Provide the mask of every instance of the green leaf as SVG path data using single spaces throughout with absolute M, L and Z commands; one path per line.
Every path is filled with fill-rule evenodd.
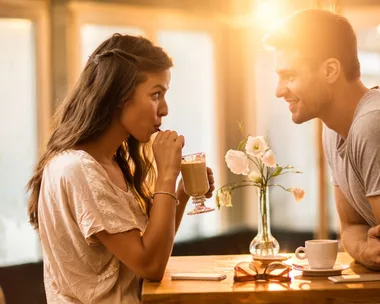
M 283 168 L 285 169 L 291 169 L 295 168 L 291 165 L 288 165 Z
M 272 177 L 274 177 L 280 175 L 280 172 L 281 174 L 283 168 L 281 166 L 277 166 L 274 171 L 272 175 Z
M 244 151 L 243 150 L 247 142 L 247 138 L 246 138 L 242 140 L 239 144 L 237 149 L 240 151 Z
M 242 121 L 239 121 L 238 124 L 239 129 L 242 134 L 243 134 L 244 124 Z

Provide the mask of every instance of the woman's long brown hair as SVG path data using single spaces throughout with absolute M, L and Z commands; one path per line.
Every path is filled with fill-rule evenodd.
M 38 204 L 43 172 L 50 159 L 60 152 L 99 138 L 110 125 L 119 104 L 124 101 L 128 102 L 138 84 L 145 80 L 144 73 L 165 70 L 172 67 L 172 61 L 160 47 L 155 46 L 145 38 L 126 35 L 115 34 L 99 46 L 90 57 L 76 84 L 57 110 L 55 117 L 55 125 L 54 130 L 47 145 L 46 150 L 37 163 L 32 177 L 27 185 L 27 189 L 30 193 L 28 208 L 29 222 L 38 230 Z M 127 183 L 140 199 L 143 210 L 149 215 L 150 211 L 150 202 L 151 188 L 155 181 L 155 173 L 150 144 L 143 144 L 137 141 L 133 136 L 129 136 L 118 148 L 115 155 L 115 159 L 120 167 Z

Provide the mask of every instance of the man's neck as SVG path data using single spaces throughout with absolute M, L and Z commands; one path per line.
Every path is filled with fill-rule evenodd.
M 320 119 L 325 123 L 327 127 L 333 130 L 345 139 L 347 137 L 352 123 L 357 106 L 364 95 L 366 93 L 369 91 L 360 80 L 356 80 L 340 86 L 339 88 L 335 90 L 333 95 L 331 99 L 331 103 L 329 107 L 326 112 L 321 115 Z

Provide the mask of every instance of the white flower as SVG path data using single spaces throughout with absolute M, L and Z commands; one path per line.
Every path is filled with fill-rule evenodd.
M 251 137 L 253 136 L 248 136 L 247 142 L 245 148 L 247 154 L 254 156 L 261 156 L 263 152 L 267 149 L 268 149 L 268 146 L 263 136 Z
M 296 201 L 298 202 L 302 200 L 305 194 L 304 190 L 300 188 L 292 187 L 294 188 L 290 188 L 290 192 L 294 195 Z
M 217 206 L 221 206 L 232 207 L 232 196 L 231 191 L 227 191 L 219 190 L 217 193 L 216 198 L 216 202 Z
M 276 161 L 275 156 L 272 150 L 267 150 L 262 157 L 262 161 L 266 166 L 271 167 L 276 167 Z
M 249 166 L 248 159 L 244 152 L 239 151 L 230 149 L 231 150 L 228 150 L 225 156 L 225 160 L 229 169 L 230 169 L 232 173 L 237 174 L 247 175 L 249 172 Z
M 249 180 L 250 180 L 257 183 L 261 182 L 262 178 L 260 173 L 254 170 L 252 170 L 249 174 L 248 176 Z

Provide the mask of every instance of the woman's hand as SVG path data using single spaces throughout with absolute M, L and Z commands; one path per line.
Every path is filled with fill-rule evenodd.
M 158 177 L 163 177 L 169 179 L 175 179 L 179 176 L 181 161 L 182 153 L 182 149 L 184 145 L 184 136 L 178 136 L 177 132 L 168 130 L 164 131 L 160 131 L 157 135 L 154 141 L 153 146 L 153 151 L 155 159 L 157 165 Z
M 207 167 L 207 172 L 209 185 L 209 189 L 207 193 L 205 194 L 206 198 L 211 198 L 214 190 L 215 190 L 214 179 L 214 177 L 213 172 L 211 168 Z

